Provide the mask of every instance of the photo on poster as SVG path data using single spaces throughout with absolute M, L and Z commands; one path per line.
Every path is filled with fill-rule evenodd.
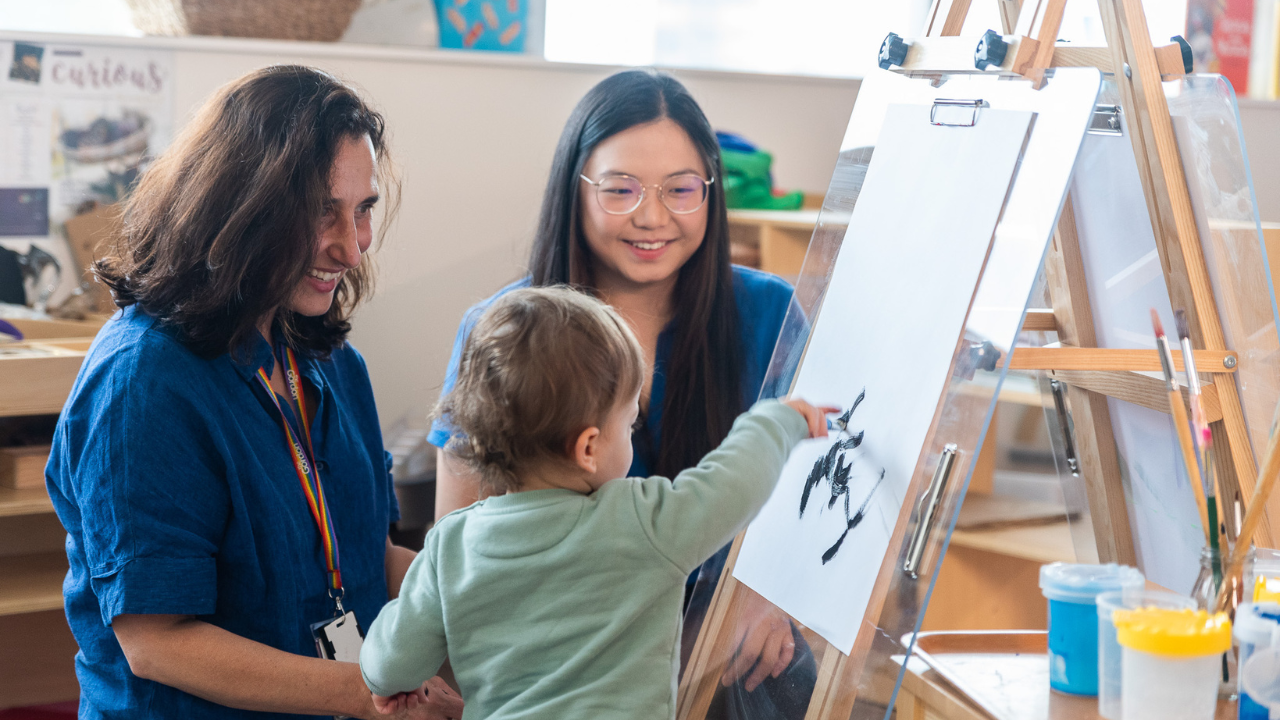
M 950 377 L 951 366 L 988 252 L 1034 117 L 1032 112 L 983 109 L 972 127 L 932 125 L 929 106 L 896 104 L 889 107 L 791 393 L 816 404 L 841 408 L 827 437 L 801 442 L 789 457 L 773 495 L 746 531 L 732 575 L 845 653 L 851 652 L 887 555 L 898 556 L 890 546 L 936 411 Z
M 49 193 L 47 188 L 0 188 L 0 237 L 23 237 L 46 236 L 49 232 Z
M 43 46 L 15 41 L 8 77 L 12 80 L 39 85 L 41 81 L 42 69 Z

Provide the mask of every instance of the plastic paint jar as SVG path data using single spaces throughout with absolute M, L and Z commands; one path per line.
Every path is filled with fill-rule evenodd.
M 1144 576 L 1135 568 L 1113 564 L 1098 565 L 1054 563 L 1041 567 L 1039 585 L 1048 602 L 1048 647 L 1050 663 L 1050 685 L 1055 690 L 1076 695 L 1096 695 L 1098 691 L 1098 620 L 1095 602 L 1099 593 L 1116 590 L 1139 590 L 1145 586 Z
M 1280 551 L 1274 549 L 1253 547 L 1248 551 L 1243 573 L 1243 586 L 1246 600 L 1254 602 L 1280 602 Z
M 1108 720 L 1121 720 L 1122 672 L 1122 650 L 1116 638 L 1116 630 L 1111 618 L 1116 610 L 1132 610 L 1151 607 L 1179 610 L 1196 610 L 1196 603 L 1192 598 L 1166 591 L 1136 589 L 1102 592 L 1096 598 L 1098 632 L 1098 688 L 1099 714 Z
M 1240 674 L 1242 691 L 1237 720 L 1269 720 L 1273 718 L 1280 718 L 1280 649 L 1272 647 L 1260 650 L 1251 655 L 1247 662 L 1242 657 Z M 1251 700 L 1247 706 L 1244 701 L 1245 696 Z
M 1119 643 L 1123 649 L 1122 672 L 1122 720 L 1214 720 L 1221 670 L 1221 655 L 1231 647 L 1231 623 L 1225 613 L 1210 614 L 1202 610 L 1176 610 L 1148 608 L 1135 610 L 1116 610 L 1113 617 Z
M 1238 649 L 1238 658 L 1237 667 L 1243 669 L 1245 665 L 1255 653 L 1275 647 L 1280 639 L 1280 603 L 1246 603 L 1237 607 L 1233 632 Z M 1238 678 L 1239 705 L 1239 719 L 1256 718 L 1263 720 L 1268 720 L 1269 714 L 1265 707 L 1256 701 L 1245 691 L 1242 671 Z

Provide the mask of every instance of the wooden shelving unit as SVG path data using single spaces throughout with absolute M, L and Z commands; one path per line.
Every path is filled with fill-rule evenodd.
M 0 587 L 0 616 L 16 615 L 52 610 L 59 610 L 63 608 L 62 586 L 68 567 L 67 559 L 64 553 L 54 552 L 0 558 L 0 577 L 7 579 Z
M 74 700 L 80 693 L 73 669 L 77 647 L 64 615 L 62 586 L 68 567 L 64 546 L 66 536 L 44 487 L 17 489 L 0 486 L 0 637 L 6 637 L 0 662 L 0 708 Z M 29 321 L 13 321 L 28 339 L 24 342 L 0 344 L 0 417 L 60 414 L 93 336 L 103 322 Z
M 44 488 L 20 489 L 15 489 L 0 487 L 0 518 L 45 514 L 53 513 L 52 503 Z

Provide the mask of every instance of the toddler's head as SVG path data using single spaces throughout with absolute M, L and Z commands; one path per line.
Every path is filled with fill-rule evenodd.
M 476 473 L 489 490 L 500 493 L 520 489 L 521 475 L 536 467 L 565 463 L 566 468 L 574 467 L 575 444 L 589 428 L 600 429 L 605 466 L 623 464 L 617 473 L 624 473 L 630 463 L 630 423 L 634 421 L 634 409 L 627 420 L 619 415 L 631 408 L 644 380 L 643 352 L 628 325 L 612 308 L 588 295 L 562 286 L 518 289 L 499 298 L 481 316 L 464 346 L 454 389 L 441 400 L 435 412 L 455 427 L 455 435 L 445 449 Z

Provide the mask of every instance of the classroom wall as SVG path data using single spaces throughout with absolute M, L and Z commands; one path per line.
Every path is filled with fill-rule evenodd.
M 1239 103 L 1241 124 L 1262 221 L 1280 222 L 1280 101 L 1265 101 L 1242 99 Z

